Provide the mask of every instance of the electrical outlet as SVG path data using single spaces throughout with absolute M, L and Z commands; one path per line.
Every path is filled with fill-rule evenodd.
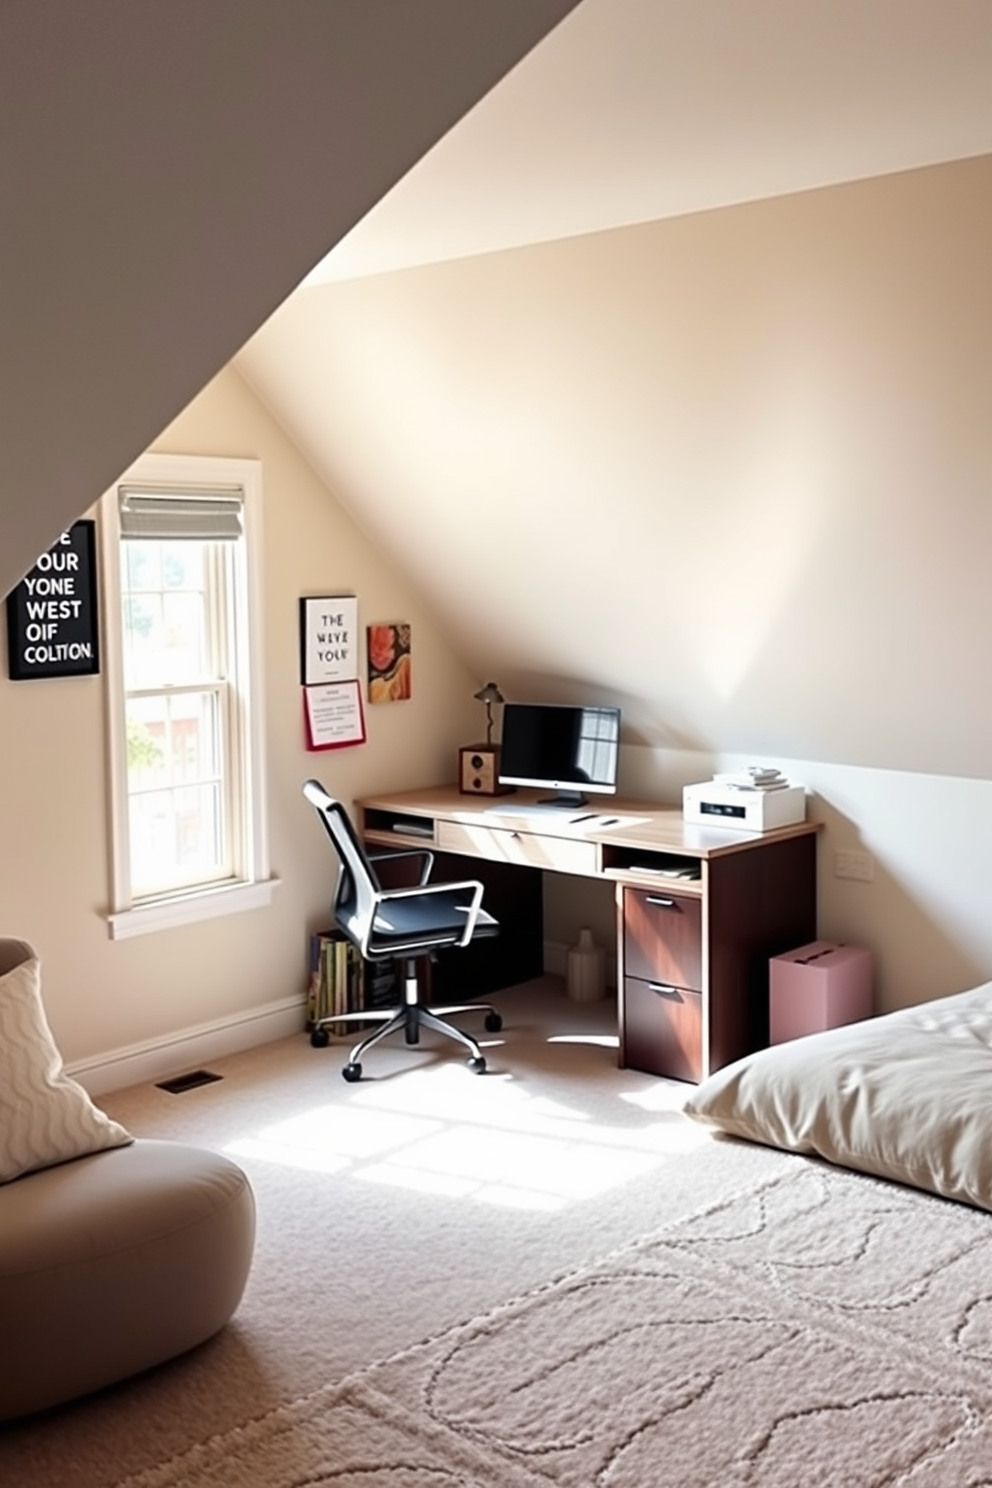
M 837 850 L 834 855 L 834 877 L 869 882 L 874 879 L 874 865 L 872 856 L 865 852 L 850 850 Z

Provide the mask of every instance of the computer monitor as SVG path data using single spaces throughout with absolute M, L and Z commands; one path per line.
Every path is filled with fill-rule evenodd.
M 616 792 L 621 711 L 616 707 L 507 703 L 503 711 L 499 780 L 502 784 L 553 789 L 557 793 L 539 804 L 570 809 L 586 804 L 588 793 L 610 794 Z

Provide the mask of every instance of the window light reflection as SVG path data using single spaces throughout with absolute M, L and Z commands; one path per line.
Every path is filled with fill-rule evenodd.
M 611 1125 L 574 1106 L 545 1095 L 533 1096 L 510 1074 L 490 1073 L 481 1079 L 458 1064 L 447 1063 L 412 1070 L 387 1081 L 368 1081 L 354 1087 L 347 1101 L 326 1104 L 269 1125 L 230 1144 L 226 1150 L 233 1156 L 449 1198 L 524 1210 L 552 1212 L 621 1187 L 707 1140 L 707 1133 L 680 1114 L 685 1088 L 662 1080 L 646 1079 L 642 1088 L 621 1093 L 618 1097 L 644 1114 L 644 1121 Z

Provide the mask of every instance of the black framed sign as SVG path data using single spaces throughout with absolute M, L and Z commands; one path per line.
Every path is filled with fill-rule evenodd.
M 95 557 L 95 520 L 82 518 L 66 530 L 7 597 L 8 667 L 10 679 L 21 680 L 99 674 L 99 650 L 97 588 Z
M 303 597 L 299 600 L 301 681 L 305 685 L 334 683 L 357 678 L 357 598 L 352 595 Z

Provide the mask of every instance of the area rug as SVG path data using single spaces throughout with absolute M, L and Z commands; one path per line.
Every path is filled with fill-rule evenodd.
M 796 1157 L 778 1175 L 478 1317 L 127 1480 L 127 1488 L 547 1488 L 790 1488 L 832 1485 L 969 1488 L 992 1485 L 992 1215 Z

